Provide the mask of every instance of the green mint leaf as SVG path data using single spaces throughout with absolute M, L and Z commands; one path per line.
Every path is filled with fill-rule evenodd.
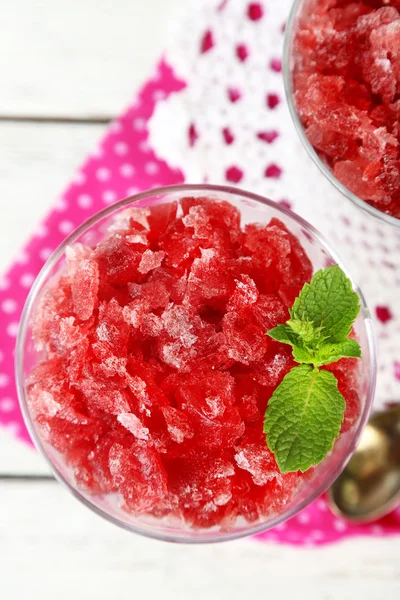
M 297 329 L 298 333 L 293 332 L 292 322 L 288 321 L 286 325 L 280 325 L 269 331 L 268 335 L 277 341 L 291 345 L 293 349 L 293 356 L 296 362 L 300 363 L 311 364 L 315 366 L 319 366 L 335 362 L 345 357 L 350 357 L 361 358 L 361 348 L 356 340 L 348 340 L 335 344 L 328 344 L 321 342 L 314 348 L 312 347 L 318 335 L 311 324 L 312 329 L 308 328 L 309 323 L 305 322 L 307 326 L 304 330 L 301 326 Z
M 307 348 L 299 334 L 294 332 L 291 326 L 288 324 L 286 325 L 280 325 L 272 329 L 268 333 L 269 336 L 277 341 L 291 345 L 293 349 L 293 356 L 296 362 L 311 364 L 313 363 L 314 354 Z
M 345 401 L 338 389 L 336 377 L 328 371 L 315 369 L 308 365 L 301 365 L 294 368 L 286 375 L 269 400 L 264 423 L 267 445 L 274 454 L 279 468 L 282 473 L 300 471 L 304 472 L 312 466 L 319 464 L 333 447 L 335 439 L 338 437 L 345 410 Z
M 269 336 L 277 341 L 291 345 L 294 359 L 300 366 L 294 368 L 287 374 L 270 399 L 265 416 L 264 429 L 268 446 L 274 454 L 281 472 L 306 471 L 310 466 L 319 464 L 331 449 L 339 433 L 345 410 L 345 400 L 338 389 L 336 377 L 331 373 L 317 368 L 347 357 L 361 358 L 361 348 L 356 340 L 347 338 L 360 309 L 359 297 L 352 289 L 351 282 L 337 265 L 317 272 L 309 284 L 305 284 L 289 312 L 291 318 L 284 324 L 279 325 L 268 332 Z
M 287 324 L 292 330 L 295 333 L 308 345 L 314 343 L 320 336 L 320 332 L 315 330 L 314 324 L 310 321 L 303 321 L 295 319 L 293 321 L 292 319 L 287 321 Z
M 351 283 L 339 266 L 335 265 L 319 271 L 314 275 L 309 285 L 305 284 L 299 296 L 295 301 L 290 312 L 291 320 L 312 322 L 315 329 L 319 330 L 324 343 L 335 343 L 344 342 L 350 333 L 353 324 L 360 310 L 359 296 L 352 289 Z
M 301 364 L 304 363 L 309 365 L 315 363 L 315 352 L 306 347 L 300 345 L 298 346 L 293 346 L 293 356 L 295 361 Z
M 319 350 L 314 353 L 312 363 L 316 366 L 326 365 L 337 361 L 344 357 L 357 358 L 361 358 L 361 349 L 359 344 L 355 339 L 351 339 L 335 344 L 324 344 Z M 305 360 L 300 362 L 306 362 Z
M 352 339 L 335 344 L 322 344 L 318 349 L 314 350 L 301 345 L 293 345 L 293 356 L 296 362 L 300 363 L 311 364 L 317 367 L 330 364 L 336 362 L 342 358 L 348 357 L 353 358 L 361 358 L 361 350 L 360 346 L 356 340 Z
M 302 344 L 300 336 L 296 333 L 293 330 L 290 326 L 285 324 L 281 324 L 267 332 L 268 336 L 279 342 L 285 343 L 289 344 L 293 346 L 300 345 Z

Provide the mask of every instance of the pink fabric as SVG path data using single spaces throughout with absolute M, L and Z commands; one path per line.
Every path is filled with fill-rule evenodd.
M 120 198 L 140 190 L 160 185 L 178 183 L 183 179 L 180 171 L 169 168 L 166 163 L 158 160 L 147 142 L 148 133 L 145 125 L 153 113 L 155 104 L 160 100 L 184 87 L 165 62 L 160 62 L 155 74 L 145 86 L 132 106 L 119 118 L 112 123 L 96 154 L 90 157 L 76 175 L 73 182 L 57 202 L 43 224 L 21 253 L 14 265 L 0 281 L 0 309 L 1 313 L 0 330 L 1 347 L 0 356 L 0 423 L 23 441 L 31 443 L 18 406 L 13 374 L 13 353 L 18 321 L 26 296 L 33 281 L 46 259 L 68 233 L 98 210 Z M 330 513 L 325 500 L 321 498 L 295 518 L 277 528 L 257 537 L 297 545 L 317 545 L 356 535 L 372 535 L 376 536 L 400 533 L 400 509 L 378 523 L 366 526 L 355 526 L 347 524 Z

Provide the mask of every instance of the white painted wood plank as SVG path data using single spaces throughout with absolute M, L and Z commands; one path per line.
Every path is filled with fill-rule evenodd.
M 1 92 L 0 97 L 0 115 L 85 116 L 112 116 L 119 112 L 130 100 L 137 89 L 150 74 L 164 47 L 168 19 L 178 9 L 186 4 L 185 0 L 112 0 L 81 0 L 72 3 L 65 0 L 14 0 L 1 3 L 0 65 Z
M 94 148 L 105 127 L 100 125 L 70 124 L 35 124 L 4 122 L 0 124 L 0 196 L 1 200 L 0 237 L 0 273 L 5 271 L 55 201 L 56 197 L 65 187 L 75 171 L 90 150 Z M 0 474 L 48 474 L 49 470 L 45 462 L 34 449 L 16 440 L 0 428 Z
M 49 475 L 50 471 L 45 461 L 34 448 L 16 439 L 0 427 L 0 477 L 6 475 Z
M 59 193 L 65 189 L 75 170 L 82 162 L 90 150 L 95 147 L 105 128 L 101 125 L 69 124 L 39 124 L 0 122 L 0 204 L 1 208 L 0 227 L 0 274 L 6 270 L 42 219 L 54 203 Z M 0 428 L 0 474 L 43 474 L 50 473 L 46 464 L 35 450 L 16 440 Z
M 276 598 L 304 600 L 397 600 L 400 596 L 400 567 L 399 563 L 400 539 L 372 540 L 354 540 L 316 550 L 285 547 L 248 540 L 213 546 L 191 547 L 156 542 L 125 532 L 102 520 L 82 506 L 55 483 L 28 484 L 3 482 L 0 486 L 3 517 L 0 521 L 0 595 L 7 600 L 63 600 L 91 598 L 98 600 L 144 598 L 148 600 L 189 600 L 232 600 Z
M 0 204 L 1 208 L 0 229 L 0 273 L 4 271 L 54 202 L 58 194 L 63 191 L 75 170 L 94 146 L 104 130 L 104 126 L 79 124 L 35 124 L 0 122 Z

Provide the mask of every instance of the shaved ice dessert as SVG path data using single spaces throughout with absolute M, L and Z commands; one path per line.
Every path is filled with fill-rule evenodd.
M 337 179 L 354 194 L 377 209 L 400 219 L 400 0 L 304 0 L 300 5 L 295 24 L 291 54 L 294 102 L 308 140 Z
M 288 308 L 313 274 L 313 266 L 298 240 L 279 219 L 241 226 L 241 213 L 232 203 L 205 197 L 182 197 L 179 202 L 159 203 L 150 208 L 130 207 L 117 214 L 100 241 L 90 246 L 78 242 L 66 248 L 66 264 L 45 287 L 31 319 L 32 337 L 40 359 L 28 377 L 27 390 L 29 411 L 41 441 L 56 451 L 59 460 L 70 469 L 77 489 L 94 498 L 109 497 L 129 515 L 174 519 L 189 528 L 232 529 L 239 518 L 250 524 L 281 513 L 314 472 L 281 473 L 263 434 L 263 419 L 271 395 L 294 364 L 291 348 L 266 336 L 266 332 L 289 318 Z M 361 412 L 355 359 L 344 359 L 328 367 L 336 375 L 347 405 L 341 433 L 351 430 Z

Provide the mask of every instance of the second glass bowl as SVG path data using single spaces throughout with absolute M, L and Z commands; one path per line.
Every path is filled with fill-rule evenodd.
M 323 174 L 336 188 L 339 192 L 359 209 L 360 209 L 376 219 L 376 224 L 380 223 L 390 227 L 385 227 L 385 231 L 390 235 L 390 231 L 397 232 L 400 240 L 400 220 L 392 216 L 381 211 L 363 200 L 354 194 L 335 177 L 332 171 L 320 157 L 308 139 L 300 118 L 298 114 L 294 97 L 293 80 L 293 74 L 295 61 L 294 56 L 294 42 L 296 34 L 296 29 L 305 6 L 309 0 L 294 0 L 294 1 L 286 27 L 285 36 L 283 67 L 285 90 L 290 112 L 298 134 L 309 155 Z

